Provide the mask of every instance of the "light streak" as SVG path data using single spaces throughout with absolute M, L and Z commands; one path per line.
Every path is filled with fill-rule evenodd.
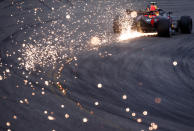
M 129 40 L 135 38 L 136 38 L 144 36 L 155 36 L 158 34 L 156 33 L 143 33 L 131 30 L 129 26 L 129 29 L 121 33 L 119 37 L 118 36 L 118 41 L 124 41 Z

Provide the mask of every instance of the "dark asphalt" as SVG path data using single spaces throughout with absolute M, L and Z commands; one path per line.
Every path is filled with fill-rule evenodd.
M 33 29 L 40 29 L 39 24 L 34 21 L 34 16 L 27 15 L 27 11 L 31 10 L 36 7 L 41 7 L 44 11 L 38 15 L 46 22 L 42 26 L 47 27 L 50 20 L 46 14 L 51 13 L 53 2 L 44 2 L 36 0 L 26 2 L 21 8 L 25 9 L 21 11 L 15 8 L 23 1 L 15 1 L 15 5 L 11 5 L 11 1 L 0 0 L 0 76 L 4 77 L 4 80 L 0 80 L 0 131 L 6 131 L 10 129 L 13 131 L 53 131 L 51 130 L 61 131 L 148 131 L 150 124 L 154 122 L 158 127 L 157 131 L 194 131 L 194 33 L 190 34 L 177 34 L 171 38 L 145 37 L 137 38 L 123 42 L 112 42 L 99 48 L 98 50 L 82 51 L 76 54 L 77 61 L 64 62 L 68 59 L 58 61 L 55 69 L 45 68 L 40 67 L 41 73 L 34 71 L 27 71 L 18 64 L 18 58 L 20 55 L 20 48 L 25 39 L 29 37 Z M 175 12 L 174 14 L 179 16 L 184 15 L 190 15 L 194 20 L 194 0 L 163 0 L 158 3 L 163 8 Z M 54 5 L 56 9 L 62 4 L 71 7 L 76 1 L 68 2 L 60 0 L 54 0 L 58 3 Z M 65 89 L 66 94 L 62 94 L 57 82 L 60 82 L 61 86 Z M 16 24 L 18 19 L 24 18 L 26 21 L 22 24 Z M 50 115 L 56 119 L 51 121 L 46 118 Z M 87 117 L 88 121 L 85 124 L 82 119 Z M 50 81 L 49 86 L 45 86 L 45 81 Z M 122 99 L 122 95 L 127 95 L 127 100 Z M 101 82 L 102 88 L 100 89 L 96 86 Z M 149 112 L 147 116 L 141 114 L 145 111 Z M 100 102 L 98 106 L 93 105 L 96 101 Z M 126 112 L 126 107 L 130 107 L 130 112 Z M 69 119 L 65 118 L 65 113 L 69 114 Z M 143 7 L 144 3 L 139 2 L 138 5 Z M 137 118 L 141 118 L 142 122 L 137 122 Z M 6 122 L 10 122 L 11 126 L 7 126 Z M 176 60 L 177 66 L 172 65 Z M 18 119 L 13 119 L 14 114 Z M 28 81 L 26 86 L 24 80 Z M 62 75 L 57 79 L 58 74 Z M 45 95 L 41 95 L 44 90 Z M 49 114 L 44 114 L 45 110 Z M 136 112 L 136 116 L 131 115 Z M 59 71 L 62 64 L 63 68 Z M 35 96 L 31 95 L 34 91 Z M 79 14 L 80 19 L 83 16 Z M 22 105 L 20 99 L 24 102 Z M 64 104 L 64 108 L 60 107 Z M 14 13 L 14 16 L 9 16 Z M 134 3 L 138 1 L 133 0 Z M 10 56 L 6 55 L 13 54 Z

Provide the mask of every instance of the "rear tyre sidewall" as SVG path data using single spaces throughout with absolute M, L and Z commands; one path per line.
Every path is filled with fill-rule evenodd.
M 161 19 L 158 23 L 157 28 L 158 36 L 163 37 L 171 37 L 171 28 L 169 19 Z
M 181 33 L 187 34 L 191 34 L 192 32 L 192 20 L 190 16 L 182 16 L 180 20 L 180 27 Z

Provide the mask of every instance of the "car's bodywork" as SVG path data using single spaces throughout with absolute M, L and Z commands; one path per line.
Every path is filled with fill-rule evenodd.
M 135 11 L 127 9 L 126 12 L 126 13 L 128 17 L 118 16 L 114 19 L 113 26 L 114 33 L 121 33 L 123 29 L 123 23 L 127 22 L 125 21 L 130 21 L 131 23 L 131 29 L 140 32 L 150 33 L 151 32 L 158 32 L 158 35 L 161 36 L 170 36 L 176 32 L 180 31 L 179 30 L 183 33 L 191 33 L 192 31 L 192 21 L 191 17 L 188 16 L 176 17 L 172 15 L 172 12 L 165 12 L 164 10 L 160 9 L 141 11 Z

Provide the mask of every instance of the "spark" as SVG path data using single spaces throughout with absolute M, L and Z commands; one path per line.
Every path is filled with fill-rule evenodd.
M 48 110 L 47 112 L 45 109 L 44 114 L 48 114 Z
M 154 36 L 158 34 L 156 32 L 150 33 L 142 33 L 131 29 L 132 27 L 133 20 L 132 22 L 132 20 L 128 21 L 128 19 L 129 19 L 127 14 L 125 13 L 122 15 L 125 17 L 121 18 L 124 20 L 122 20 L 123 22 L 121 23 L 122 29 L 121 33 L 118 38 L 118 40 L 119 42 L 124 41 L 131 39 L 140 37 L 145 36 Z M 137 15 L 137 12 L 133 12 L 131 13 L 132 17 L 133 17 Z
M 127 99 L 127 95 L 124 94 L 122 97 L 123 100 L 126 100 Z
M 99 105 L 99 102 L 95 102 L 94 105 L 97 106 Z
M 149 130 L 157 130 L 158 129 L 158 125 L 157 124 L 153 122 L 153 123 L 150 124 Z
M 10 122 L 6 122 L 6 126 L 9 126 L 7 127 L 11 126 L 11 123 Z
M 45 92 L 43 91 L 40 93 L 43 95 L 45 95 Z
M 145 116 L 149 113 L 146 111 L 144 111 L 143 114 Z
M 23 100 L 20 100 L 20 103 L 23 104 L 24 103 Z
M 14 114 L 13 119 L 15 119 L 16 121 L 17 117 L 16 114 L 15 116 Z
M 24 80 L 24 84 L 27 85 L 28 81 L 29 80 Z
M 66 19 L 70 19 L 70 15 L 68 15 L 70 14 L 66 15 Z
M 58 41 L 58 38 L 55 38 L 55 41 Z
M 66 120 L 67 119 L 70 117 L 69 114 L 66 113 L 65 116 Z
M 152 131 L 153 129 L 153 127 L 149 127 L 149 130 Z
M 158 126 L 159 125 L 154 124 L 153 127 L 154 130 L 157 130 Z
M 5 70 L 7 71 L 5 72 L 10 73 L 10 70 L 8 69 Z
M 93 36 L 95 37 L 92 37 L 90 41 L 91 45 L 96 46 L 97 46 L 101 45 L 101 41 L 97 36 Z
M 137 17 L 137 13 L 138 12 L 134 11 L 132 12 L 131 13 L 131 17 L 133 18 Z
M 61 108 L 64 108 L 64 105 L 61 105 Z
M 161 98 L 155 98 L 155 103 L 160 104 L 162 100 Z
M 58 50 L 59 46 L 53 46 L 51 42 L 51 44 L 40 44 L 34 45 L 30 44 L 22 49 L 22 54 L 23 58 L 20 64 L 20 65 L 25 67 L 27 71 L 28 70 L 31 70 L 29 69 L 35 70 L 36 65 L 38 65 L 42 67 L 48 67 L 56 64 L 56 61 L 58 57 L 58 53 L 57 52 L 63 49 L 62 47 L 59 49 Z
M 49 84 L 49 82 L 47 81 L 45 81 L 45 85 L 48 86 Z
M 127 107 L 126 110 L 126 112 L 130 112 L 130 108 Z
M 48 116 L 48 120 L 52 120 L 51 121 L 56 119 L 56 118 L 52 116 Z
M 174 66 L 177 66 L 178 64 L 177 60 L 176 62 L 175 60 L 173 63 Z
M 140 119 L 139 117 L 137 120 L 138 123 L 141 123 L 142 121 L 141 117 Z
M 89 122 L 88 121 L 88 119 L 87 118 L 83 118 L 82 122 L 83 121 L 85 123 Z
M 97 86 L 98 88 L 102 88 L 102 84 L 100 82 Z
M 23 59 L 19 57 L 18 60 L 21 61 Z
M 136 115 L 136 113 L 132 113 L 132 116 L 135 117 Z
M 28 104 L 29 104 L 29 103 L 28 99 L 24 99 L 25 103 Z

